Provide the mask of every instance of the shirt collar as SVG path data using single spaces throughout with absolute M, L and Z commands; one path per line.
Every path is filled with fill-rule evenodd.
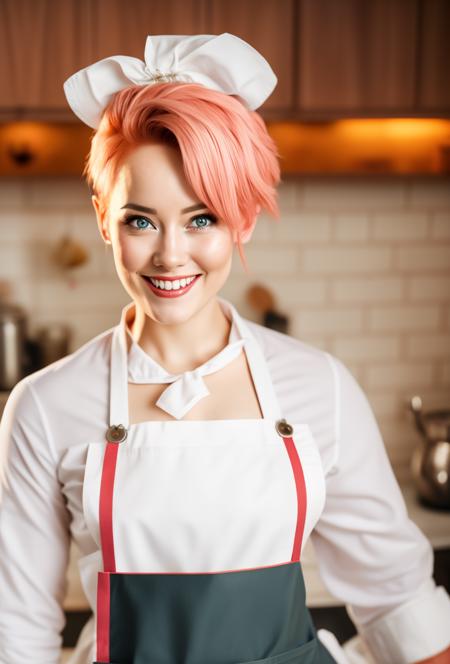
M 127 323 L 133 319 L 135 308 L 135 303 L 131 302 L 123 308 L 119 325 L 124 327 L 130 341 L 130 346 L 128 356 L 128 381 L 134 383 L 164 383 L 173 381 L 174 375 L 170 373 L 156 361 L 133 339 Z M 243 346 L 242 342 L 250 337 L 241 318 L 233 305 L 222 298 L 217 298 L 224 313 L 231 322 L 231 327 L 227 346 L 214 356 L 194 369 L 196 373 L 207 365 L 210 370 L 217 365 L 217 369 L 228 363 L 223 360 L 228 358 L 233 359 L 232 355 L 236 356 L 232 349 Z

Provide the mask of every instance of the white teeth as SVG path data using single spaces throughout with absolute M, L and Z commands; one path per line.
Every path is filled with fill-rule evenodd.
M 178 290 L 184 287 L 192 282 L 195 278 L 195 276 L 185 278 L 178 280 L 170 281 L 164 280 L 160 280 L 150 277 L 150 280 L 153 285 L 163 290 Z

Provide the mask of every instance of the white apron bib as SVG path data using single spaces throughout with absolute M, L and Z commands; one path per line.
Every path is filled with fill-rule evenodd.
M 115 328 L 112 340 L 110 386 L 110 426 L 121 424 L 128 428 L 126 443 L 119 446 L 115 475 L 114 528 L 116 566 L 124 572 L 206 572 L 271 565 L 289 560 L 292 553 L 292 539 L 297 517 L 295 484 L 289 459 L 275 423 L 283 417 L 261 349 L 243 320 L 237 316 L 236 324 L 245 341 L 244 348 L 263 417 L 259 419 L 151 421 L 129 425 L 126 330 L 120 326 Z M 299 413 L 298 421 L 289 421 L 294 430 L 293 437 L 302 464 L 307 494 L 307 508 L 303 538 L 305 542 L 322 512 L 325 499 L 325 483 L 320 456 L 308 424 L 303 422 Z M 89 444 L 83 487 L 83 508 L 88 530 L 100 549 L 99 512 L 100 481 L 105 447 L 104 440 Z

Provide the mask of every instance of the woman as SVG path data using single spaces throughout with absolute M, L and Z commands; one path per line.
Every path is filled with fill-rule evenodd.
M 2 423 L 3 446 L 8 445 L 8 462 L 0 517 L 1 557 L 0 663 L 57 663 L 63 617 L 64 578 L 70 535 L 81 549 L 80 574 L 95 616 L 85 627 L 72 662 L 155 663 L 327 663 L 348 661 L 329 633 L 316 634 L 307 610 L 299 553 L 310 534 L 315 544 L 322 573 L 331 591 L 346 604 L 376 662 L 448 661 L 449 596 L 431 580 L 432 554 L 428 542 L 409 520 L 367 400 L 340 361 L 301 342 L 242 319 L 232 305 L 217 295 L 229 275 L 233 253 L 250 239 L 260 208 L 277 215 L 275 188 L 279 178 L 276 151 L 260 117 L 254 111 L 272 91 L 275 80 L 268 64 L 248 45 L 232 35 L 148 38 L 144 62 L 120 56 L 102 61 L 73 76 L 65 85 L 69 103 L 82 120 L 97 128 L 87 167 L 101 237 L 112 250 L 119 279 L 133 301 L 123 309 L 120 322 L 68 357 L 22 380 L 11 394 Z

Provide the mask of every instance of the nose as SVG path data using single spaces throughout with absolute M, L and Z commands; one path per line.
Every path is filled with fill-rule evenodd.
M 184 236 L 183 231 L 179 226 L 174 225 L 163 228 L 159 231 L 152 259 L 152 261 L 155 267 L 163 268 L 169 270 L 186 264 L 189 257 L 187 238 Z

